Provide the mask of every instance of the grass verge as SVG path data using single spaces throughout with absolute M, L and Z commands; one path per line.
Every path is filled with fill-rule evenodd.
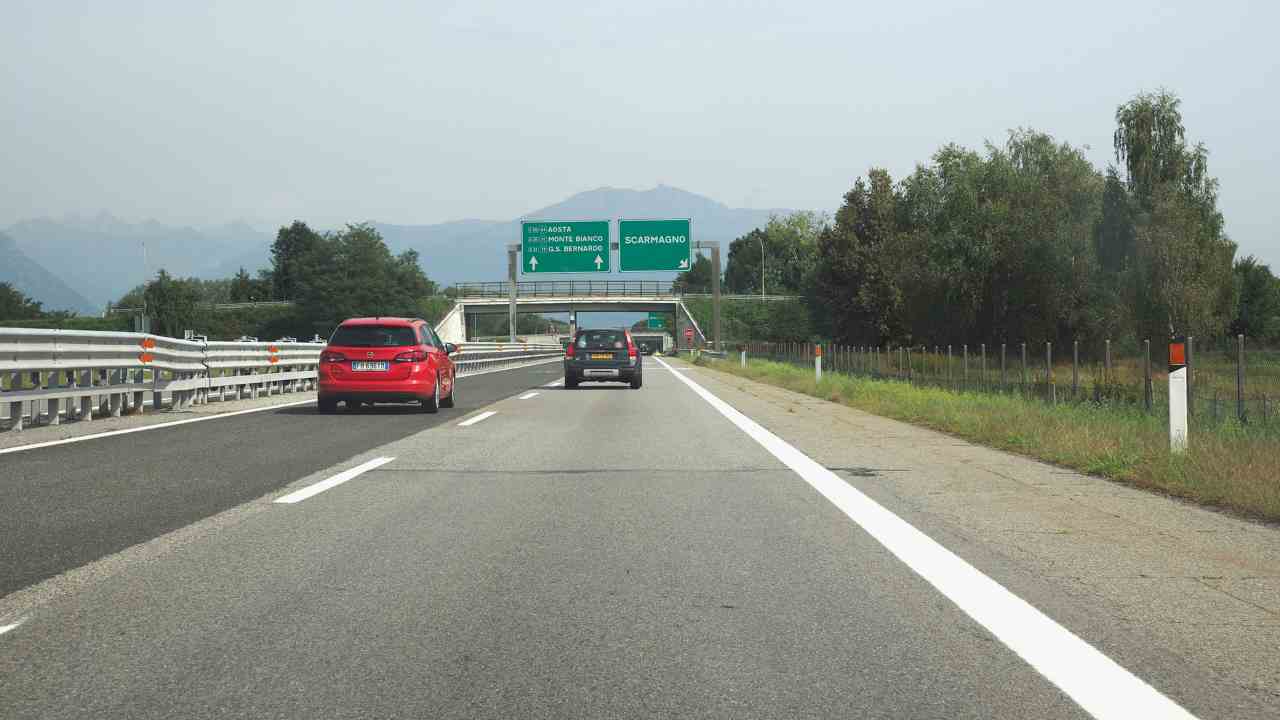
M 827 374 L 817 383 L 812 370 L 776 362 L 753 360 L 743 369 L 737 363 L 700 358 L 697 362 L 712 369 L 791 390 L 884 416 L 956 435 L 970 441 L 1270 521 L 1280 521 L 1280 438 L 1231 422 L 1209 429 L 1193 428 L 1189 452 L 1181 456 L 1169 453 L 1167 419 L 1130 408 L 1087 404 L 1050 405 L 1016 396 L 965 393 L 852 376 Z

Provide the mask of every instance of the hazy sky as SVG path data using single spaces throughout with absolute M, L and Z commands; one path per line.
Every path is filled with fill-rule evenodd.
M 944 143 L 1002 142 L 1009 127 L 1029 126 L 1082 146 L 1100 168 L 1110 161 L 1115 107 L 1138 91 L 1167 87 L 1181 94 L 1189 138 L 1207 143 L 1229 233 L 1243 248 L 1280 268 L 1278 111 L 1280 107 L 1280 12 L 1273 2 L 771 2 L 495 2 L 256 2 L 0 0 L 0 151 L 6 178 L 0 193 L 0 225 L 33 216 L 107 210 L 126 219 L 198 224 L 244 219 L 267 226 L 302 217 L 322 226 L 352 220 L 423 223 L 471 217 L 506 219 L 599 185 L 645 188 L 664 182 L 738 206 L 834 209 L 854 178 L 876 164 L 902 175 Z

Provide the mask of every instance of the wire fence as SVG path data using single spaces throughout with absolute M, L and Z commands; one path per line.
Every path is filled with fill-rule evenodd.
M 1085 347 L 1077 342 L 1064 348 L 1045 343 L 888 346 L 882 347 L 822 344 L 823 371 L 906 382 L 960 392 L 1015 394 L 1056 404 L 1090 402 L 1106 406 L 1136 408 L 1155 415 L 1168 413 L 1168 347 L 1148 341 L 1120 353 L 1110 340 L 1097 347 Z M 1280 349 L 1251 348 L 1245 336 L 1204 341 L 1188 339 L 1188 405 L 1191 421 L 1198 425 L 1234 422 L 1280 432 Z M 752 342 L 739 345 L 753 358 L 762 358 L 813 368 L 817 344 Z

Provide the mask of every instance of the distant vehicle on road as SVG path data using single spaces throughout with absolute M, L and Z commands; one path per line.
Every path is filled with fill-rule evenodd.
M 575 388 L 582 382 L 628 382 L 633 389 L 639 389 L 642 385 L 643 360 L 640 352 L 629 331 L 622 329 L 594 329 L 578 331 L 566 349 L 564 360 L 564 384 L 566 388 Z
M 455 344 L 442 342 L 425 320 L 380 317 L 347 319 L 336 329 L 320 357 L 318 407 L 321 413 L 332 413 L 340 401 L 349 409 L 381 402 L 417 402 L 426 413 L 435 413 L 440 407 L 453 408 L 456 401 L 455 366 L 450 356 L 457 352 Z

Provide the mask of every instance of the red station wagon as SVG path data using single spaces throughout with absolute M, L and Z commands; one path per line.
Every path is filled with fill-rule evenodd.
M 456 398 L 454 362 L 448 357 L 457 351 L 455 344 L 442 342 L 427 322 L 420 319 L 378 317 L 347 319 L 335 330 L 320 358 L 318 408 L 321 413 L 333 412 L 341 400 L 349 409 L 377 402 L 419 402 L 424 412 L 433 413 L 441 407 L 452 408 Z

